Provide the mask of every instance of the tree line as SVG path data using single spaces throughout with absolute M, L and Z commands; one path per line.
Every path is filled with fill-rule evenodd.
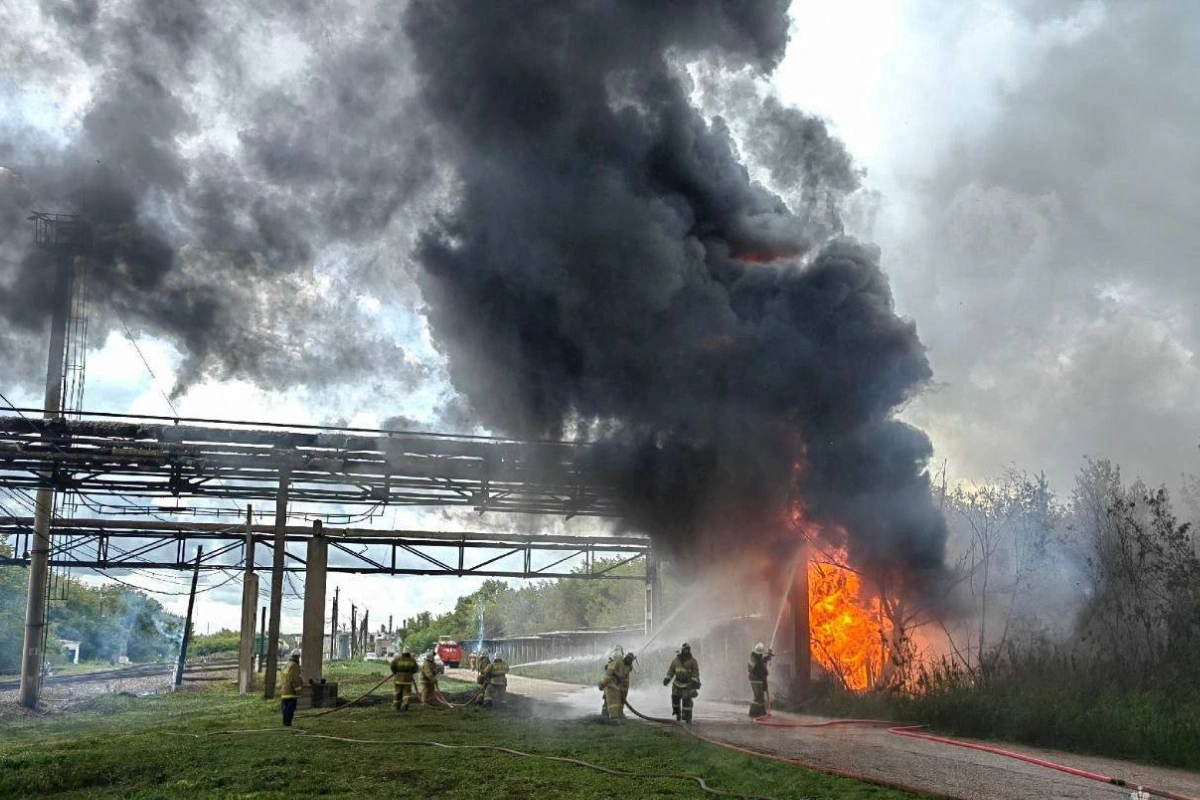
M 65 663 L 66 655 L 60 641 L 72 640 L 80 642 L 80 660 L 114 661 L 123 654 L 135 662 L 156 661 L 176 655 L 183 628 L 183 619 L 166 611 L 158 601 L 132 588 L 116 584 L 93 587 L 73 578 L 63 578 L 61 597 L 53 599 L 48 608 L 47 661 L 52 664 Z M 23 644 L 28 577 L 27 569 L 20 567 L 0 567 L 0 674 L 19 671 Z M 0 552 L 11 553 L 8 543 L 0 540 Z
M 457 641 L 480 638 L 490 639 L 559 630 L 602 629 L 641 622 L 644 614 L 644 586 L 637 580 L 592 580 L 567 578 L 535 582 L 515 589 L 500 580 L 487 580 L 476 592 L 460 597 L 452 610 L 436 616 L 426 610 L 402 622 L 403 643 L 417 653 L 430 649 L 440 636 L 449 636 Z M 597 571 L 611 567 L 614 575 L 641 575 L 641 566 L 600 559 L 596 561 L 593 569 Z M 573 571 L 580 573 L 585 569 L 581 567 Z

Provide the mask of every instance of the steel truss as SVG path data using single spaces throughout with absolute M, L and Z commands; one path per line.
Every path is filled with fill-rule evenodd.
M 274 500 L 281 480 L 286 480 L 289 501 L 303 503 L 399 506 L 454 506 L 486 511 L 610 517 L 622 516 L 611 484 L 587 463 L 588 446 L 559 442 L 534 442 L 389 431 L 222 423 L 219 427 L 206 421 L 82 413 L 80 420 L 44 420 L 19 412 L 0 415 L 0 487 L 28 490 L 45 487 L 58 491 L 100 495 L 152 497 L 210 497 L 237 500 Z
M 330 554 L 327 572 L 399 575 L 442 575 L 545 579 L 562 578 L 645 580 L 644 568 L 637 575 L 617 574 L 618 567 L 640 561 L 644 567 L 651 546 L 648 537 L 594 537 L 364 529 L 323 527 Z M 50 561 L 53 566 L 102 569 L 191 569 L 195 564 L 195 544 L 205 544 L 199 568 L 207 570 L 229 569 L 245 561 L 247 526 L 100 519 L 71 519 L 58 522 L 54 530 L 62 536 L 51 548 Z M 28 565 L 30 559 L 20 546 L 32 523 L 31 518 L 0 517 L 0 533 L 18 545 L 9 556 L 0 555 L 0 565 Z M 256 546 L 255 561 L 259 568 L 268 568 L 274 539 L 274 526 L 254 525 L 248 530 Z M 312 527 L 288 526 L 284 535 L 288 544 L 305 544 L 315 535 Z M 306 547 L 286 551 L 285 571 L 304 572 Z M 562 565 L 583 558 L 583 571 L 567 571 Z M 520 569 L 505 568 L 503 562 L 520 556 Z M 258 557 L 266 552 L 265 564 Z

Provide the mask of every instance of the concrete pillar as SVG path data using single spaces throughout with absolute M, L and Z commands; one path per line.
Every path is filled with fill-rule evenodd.
M 285 558 L 286 554 L 286 530 L 289 476 L 286 470 L 281 469 L 277 491 L 273 547 L 273 556 L 271 580 L 270 613 L 265 650 L 266 662 L 264 680 L 264 698 L 271 699 L 275 698 L 278 661 L 278 643 L 280 635 Z
M 805 547 L 793 580 L 789 598 L 793 619 L 793 636 L 795 659 L 795 670 L 793 676 L 792 696 L 795 703 L 801 702 L 809 696 L 811 680 L 811 638 L 809 624 L 809 584 L 808 579 L 809 555 L 807 547 Z
M 239 694 L 244 695 L 254 692 L 254 670 L 256 630 L 256 615 L 259 586 L 259 577 L 252 572 L 244 576 L 241 622 L 241 637 L 239 645 L 238 678 Z
M 238 662 L 238 680 L 239 694 L 244 695 L 253 691 L 254 677 L 254 649 L 256 629 L 256 615 L 259 583 L 257 575 L 254 571 L 255 561 L 252 527 L 253 521 L 252 509 L 248 504 L 247 509 L 242 602 L 240 636 Z
M 327 575 L 328 541 L 323 533 L 321 520 L 315 520 L 313 534 L 308 543 L 304 588 L 304 611 L 301 650 L 301 666 L 302 676 L 306 684 L 311 680 L 319 682 L 322 676 L 324 623 Z
M 54 503 L 54 488 L 39 488 L 36 493 L 33 532 L 20 682 L 19 700 L 25 707 L 36 708 L 40 694 L 44 657 L 43 646 L 46 635 L 46 618 L 50 569 L 51 525 Z M 44 417 L 50 419 L 61 416 L 67 330 L 70 312 L 73 259 L 61 257 L 55 265 L 54 290 L 44 405 Z
M 662 621 L 662 597 L 661 566 L 652 545 L 646 557 L 645 604 L 645 621 L 644 632 L 646 637 L 652 637 L 656 632 L 657 627 Z

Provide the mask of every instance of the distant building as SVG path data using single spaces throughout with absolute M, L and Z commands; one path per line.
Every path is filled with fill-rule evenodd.
M 59 641 L 66 652 L 67 658 L 70 663 L 79 664 L 81 642 L 76 640 L 66 640 L 64 639 Z

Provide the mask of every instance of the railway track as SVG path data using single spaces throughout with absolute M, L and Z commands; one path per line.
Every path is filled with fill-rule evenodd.
M 175 664 L 146 664 L 101 671 L 71 675 L 45 677 L 43 686 L 79 684 L 104 681 L 172 675 L 175 670 Z M 189 680 L 188 673 L 207 672 L 218 672 L 237 669 L 237 660 L 233 658 L 189 662 L 185 665 L 184 680 Z M 0 681 L 0 692 L 19 689 L 20 679 Z

